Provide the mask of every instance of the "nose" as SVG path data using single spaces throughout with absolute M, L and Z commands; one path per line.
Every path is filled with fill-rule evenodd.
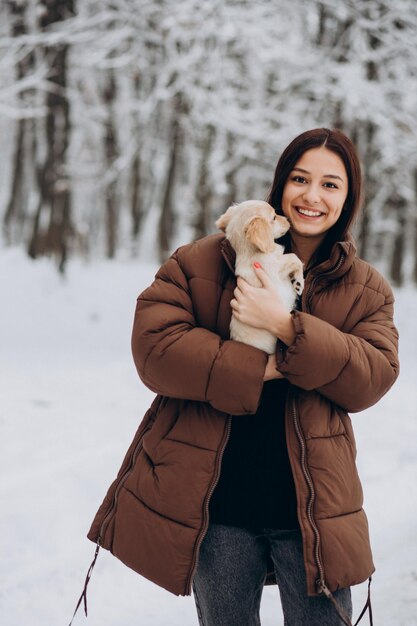
M 316 204 L 320 202 L 321 197 L 319 192 L 319 188 L 315 185 L 309 185 L 304 191 L 303 195 L 302 196 L 304 201 L 308 204 Z

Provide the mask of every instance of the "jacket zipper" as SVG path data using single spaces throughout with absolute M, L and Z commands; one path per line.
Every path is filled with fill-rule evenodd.
M 309 488 L 310 495 L 307 507 L 307 516 L 315 537 L 315 545 L 314 554 L 319 574 L 319 578 L 316 581 L 316 585 L 319 592 L 323 593 L 327 596 L 331 594 L 325 582 L 324 568 L 320 554 L 320 544 L 321 542 L 320 533 L 314 519 L 313 510 L 316 494 L 314 485 L 308 468 L 306 456 L 306 445 L 303 433 L 298 418 L 295 395 L 292 395 L 291 410 L 294 426 L 299 442 L 301 450 L 301 466 L 304 476 Z M 345 259 L 345 254 L 342 252 L 336 264 L 323 275 L 314 277 L 311 282 L 308 289 L 304 300 L 305 306 L 303 307 L 307 312 L 311 312 L 310 300 L 313 289 L 318 279 L 337 271 L 341 266 Z
M 324 567 L 320 555 L 320 534 L 315 522 L 312 512 L 316 494 L 314 485 L 307 465 L 306 456 L 306 446 L 304 438 L 298 418 L 297 413 L 295 396 L 291 396 L 291 410 L 294 426 L 299 442 L 301 450 L 301 467 L 310 491 L 310 495 L 307 507 L 307 516 L 314 533 L 315 539 L 315 551 L 314 551 L 316 562 L 320 577 L 316 582 L 317 585 L 325 586 Z
M 204 504 L 204 522 L 194 547 L 193 558 L 188 579 L 186 584 L 185 595 L 191 595 L 192 582 L 196 572 L 198 564 L 199 551 L 203 540 L 207 531 L 209 523 L 209 502 L 220 477 L 220 470 L 223 454 L 230 436 L 232 419 L 230 414 L 227 419 L 227 423 L 219 451 L 217 463 L 215 470 L 213 479 L 206 496 Z
M 105 529 L 111 517 L 115 511 L 117 504 L 118 496 L 122 487 L 124 483 L 134 466 L 138 455 L 143 446 L 143 437 L 145 433 L 149 427 L 149 421 L 141 434 L 138 442 L 134 450 L 127 468 L 120 478 L 117 484 L 113 497 L 111 506 L 102 523 L 99 532 L 97 540 L 97 545 L 101 546 L 103 540 Z
M 322 278 L 323 276 L 327 276 L 339 270 L 345 259 L 345 254 L 342 250 L 340 257 L 335 265 L 328 270 L 328 271 L 321 275 L 315 276 L 312 280 L 306 293 L 305 298 L 301 298 L 304 302 L 305 306 L 304 307 L 308 313 L 311 309 L 310 304 L 310 299 L 313 288 L 318 280 Z
M 320 534 L 313 516 L 313 508 L 315 497 L 315 491 L 314 484 L 307 466 L 306 457 L 306 446 L 303 434 L 297 416 L 296 403 L 295 396 L 292 396 L 292 415 L 294 425 L 301 449 L 301 467 L 310 491 L 310 495 L 307 507 L 307 516 L 315 536 L 315 546 L 314 555 L 319 573 L 319 577 L 316 581 L 316 588 L 319 593 L 324 595 L 333 603 L 338 614 L 341 619 L 346 626 L 353 626 L 351 620 L 344 612 L 335 600 L 332 594 L 326 584 L 323 564 L 321 560 L 320 551 Z

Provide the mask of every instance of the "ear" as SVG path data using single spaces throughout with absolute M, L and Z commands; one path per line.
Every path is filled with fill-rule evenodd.
M 232 211 L 236 205 L 231 205 L 224 214 L 221 215 L 215 222 L 215 226 L 221 230 L 225 232 L 228 225 L 232 216 Z
M 245 235 L 248 241 L 262 252 L 267 253 L 272 252 L 274 248 L 274 240 L 270 224 L 268 222 L 265 218 L 257 216 L 250 219 L 245 226 Z

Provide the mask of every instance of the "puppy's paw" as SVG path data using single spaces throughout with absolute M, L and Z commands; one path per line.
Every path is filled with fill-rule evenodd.
M 290 276 L 291 281 L 293 288 L 297 295 L 301 295 L 303 291 L 304 287 L 304 278 L 297 273 L 295 274 Z
M 299 281 L 294 280 L 292 284 L 294 289 L 297 294 L 297 295 L 301 295 L 303 291 L 303 287 Z

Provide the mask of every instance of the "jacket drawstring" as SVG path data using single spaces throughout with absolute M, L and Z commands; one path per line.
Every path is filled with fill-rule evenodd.
M 75 616 L 80 606 L 82 601 L 84 600 L 84 608 L 86 618 L 87 616 L 87 587 L 93 571 L 101 545 L 101 537 L 98 538 L 97 543 L 93 560 L 89 567 L 86 577 L 83 590 L 81 595 L 79 599 L 72 617 L 69 626 L 71 626 L 73 622 Z
M 332 603 L 336 611 L 343 622 L 347 626 L 356 626 L 361 620 L 368 608 L 369 612 L 369 616 L 370 626 L 373 626 L 373 618 L 370 594 L 370 588 L 372 580 L 372 575 L 368 580 L 368 588 L 367 599 L 363 608 L 355 624 L 353 625 L 350 619 L 335 598 L 323 581 L 319 581 L 319 585 L 321 590 L 324 594 Z M 78 601 L 69 625 L 72 626 L 74 618 L 83 600 L 84 600 L 84 611 L 87 618 L 87 587 L 91 577 L 101 545 L 101 538 L 98 538 L 93 560 L 88 569 L 82 593 Z
M 361 620 L 365 613 L 368 608 L 369 610 L 369 616 L 370 626 L 373 626 L 373 619 L 371 602 L 370 595 L 370 588 L 372 577 L 369 577 L 368 584 L 368 590 L 367 599 L 365 604 L 357 620 L 354 625 L 348 616 L 323 581 L 318 581 L 318 585 L 323 593 L 332 603 L 336 611 L 343 623 L 347 626 L 356 626 Z
M 368 581 L 368 590 L 367 599 L 365 604 L 357 620 L 354 625 L 354 626 L 358 626 L 357 625 L 362 618 L 368 608 L 369 612 L 369 616 L 370 626 L 373 626 L 373 618 L 371 600 L 370 593 L 370 589 L 372 578 L 371 576 Z

